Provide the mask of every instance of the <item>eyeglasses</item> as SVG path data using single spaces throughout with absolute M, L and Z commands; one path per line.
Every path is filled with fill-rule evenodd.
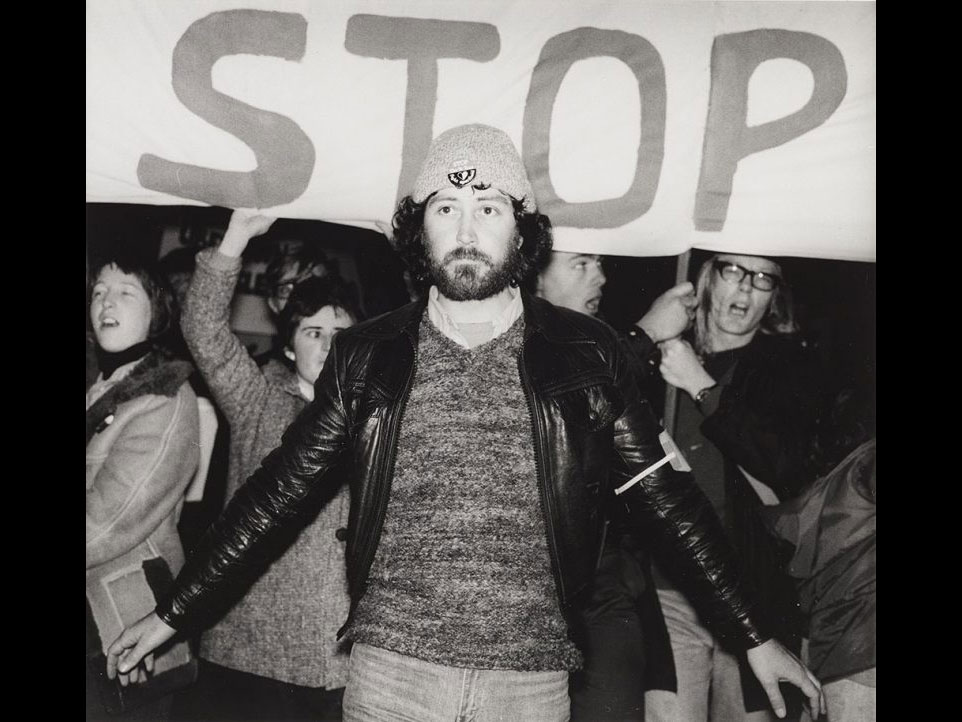
M 745 277 L 749 275 L 752 287 L 758 290 L 769 292 L 773 291 L 781 281 L 780 276 L 761 271 L 751 271 L 737 264 L 728 261 L 716 260 L 712 265 L 722 279 L 730 283 L 736 284 L 741 282 Z

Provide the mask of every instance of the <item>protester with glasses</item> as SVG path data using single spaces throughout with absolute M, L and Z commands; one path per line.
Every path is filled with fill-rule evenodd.
M 695 478 L 721 518 L 747 577 L 759 594 L 775 637 L 797 653 L 800 648 L 800 624 L 792 582 L 783 572 L 775 541 L 765 532 L 759 512 L 764 502 L 794 497 L 815 479 L 814 440 L 826 392 L 814 361 L 799 341 L 790 290 L 778 262 L 764 257 L 723 253 L 713 256 L 701 266 L 694 285 L 683 283 L 660 296 L 629 336 L 629 343 L 648 369 L 657 368 L 663 381 L 680 389 L 674 437 Z M 765 720 L 776 719 L 753 675 L 747 674 L 744 654 L 732 654 L 708 628 L 690 600 L 685 579 L 655 558 L 654 578 L 671 643 L 677 682 L 676 692 L 650 688 L 645 697 L 648 722 L 712 720 Z

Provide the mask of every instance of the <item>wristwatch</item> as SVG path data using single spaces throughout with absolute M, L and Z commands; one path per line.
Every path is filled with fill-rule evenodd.
M 695 403 L 700 405 L 706 400 L 711 390 L 713 390 L 718 384 L 713 384 L 710 386 L 706 387 L 698 392 L 694 398 Z

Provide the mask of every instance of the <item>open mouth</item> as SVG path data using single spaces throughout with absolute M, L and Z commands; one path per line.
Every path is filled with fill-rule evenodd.
M 112 317 L 107 316 L 101 317 L 99 322 L 100 328 L 113 328 L 119 326 L 119 321 Z
M 594 314 L 598 312 L 601 300 L 601 296 L 596 296 L 586 301 L 585 306 L 589 313 Z
M 748 314 L 750 308 L 748 304 L 742 304 L 737 302 L 730 304 L 729 309 L 729 313 L 735 316 L 744 317 Z

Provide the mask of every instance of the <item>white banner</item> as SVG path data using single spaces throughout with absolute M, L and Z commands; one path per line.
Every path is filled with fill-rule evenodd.
M 875 261 L 875 3 L 866 2 L 689 2 L 498 0 L 359 0 L 348 2 L 293 0 L 87 0 L 86 201 L 268 208 L 278 216 L 319 219 L 368 227 L 389 222 L 397 199 L 408 191 L 432 136 L 468 121 L 486 123 L 507 131 L 522 153 L 542 212 L 552 217 L 557 249 L 637 256 L 675 255 L 693 247 L 761 254 Z

